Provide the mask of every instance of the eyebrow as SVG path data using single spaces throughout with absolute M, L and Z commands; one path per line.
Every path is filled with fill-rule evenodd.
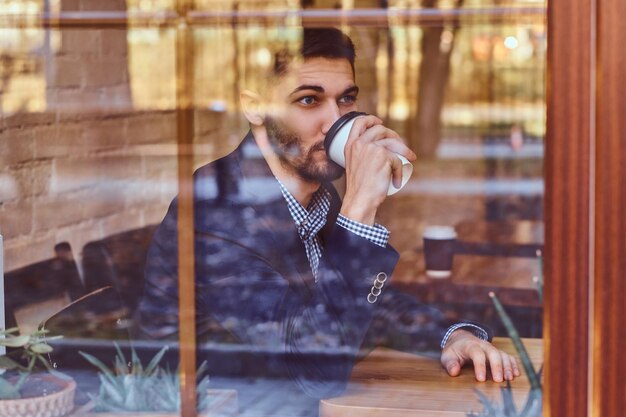
M 354 85 L 343 91 L 342 95 L 350 94 L 355 93 L 353 94 L 358 94 L 359 90 L 359 87 L 355 85 Z
M 300 85 L 292 91 L 289 95 L 291 96 L 301 91 L 306 90 L 311 90 L 315 91 L 319 93 L 323 93 L 325 91 L 323 87 L 316 85 Z
M 303 85 L 296 87 L 288 96 L 292 96 L 297 93 L 304 90 L 311 90 L 319 93 L 323 93 L 325 92 L 324 88 L 318 85 Z M 352 93 L 358 93 L 359 91 L 359 87 L 355 85 L 353 85 L 342 92 L 341 95 L 344 95 Z

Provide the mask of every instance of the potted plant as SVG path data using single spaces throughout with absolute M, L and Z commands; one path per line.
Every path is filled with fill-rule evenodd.
M 506 386 L 501 388 L 502 405 L 493 402 L 478 390 L 476 391 L 484 408 L 483 412 L 477 413 L 467 413 L 468 417 L 542 417 L 543 395 L 543 389 L 540 381 L 541 379 L 542 369 L 536 371 L 516 328 L 508 314 L 494 292 L 490 292 L 489 295 L 500 318 L 519 355 L 531 386 L 525 403 L 522 409 L 518 412 L 514 402 L 510 384 L 507 380 Z M 542 252 L 538 250 L 537 257 L 539 264 L 539 275 L 532 278 L 536 287 L 540 301 L 543 302 L 543 259 Z
M 60 338 L 61 336 L 49 337 L 43 327 L 28 334 L 20 334 L 18 328 L 0 330 L 0 345 L 13 349 L 8 353 L 0 357 L 0 368 L 3 372 L 0 376 L 0 417 L 56 417 L 66 415 L 73 409 L 76 384 L 72 379 L 55 370 L 50 364 L 45 356 L 51 352 L 52 348 L 46 341 Z M 48 371 L 43 373 L 34 373 L 36 364 L 42 365 Z
M 541 370 L 536 372 L 524 345 L 515 326 L 496 295 L 491 291 L 489 295 L 503 324 L 519 355 L 531 386 L 525 403 L 522 409 L 518 411 L 514 402 L 510 384 L 507 380 L 506 386 L 501 388 L 502 405 L 491 401 L 486 395 L 476 390 L 484 409 L 481 413 L 467 413 L 468 417 L 541 417 L 542 413 L 542 403 L 543 393 L 540 381 L 541 377 Z M 543 294 L 539 291 L 540 296 Z
M 130 362 L 116 343 L 117 353 L 115 357 L 112 370 L 96 357 L 83 352 L 79 352 L 86 360 L 99 369 L 100 388 L 97 395 L 91 395 L 91 402 L 84 409 L 83 413 L 90 417 L 108 417 L 137 415 L 164 416 L 178 416 L 180 408 L 179 374 L 159 365 L 168 347 L 163 347 L 151 360 L 148 365 L 144 367 L 134 349 L 131 349 Z M 200 416 L 234 416 L 238 414 L 237 395 L 236 390 L 209 389 L 209 378 L 206 374 L 206 362 L 196 371 L 199 379 L 197 386 L 198 411 Z

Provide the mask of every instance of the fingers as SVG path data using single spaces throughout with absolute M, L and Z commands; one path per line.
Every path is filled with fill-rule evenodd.
M 373 115 L 364 115 L 366 116 L 361 116 L 356 119 L 351 130 L 349 140 L 354 137 L 359 137 L 367 130 L 373 127 L 378 125 L 382 126 L 383 121 L 379 118 Z
M 374 142 L 378 145 L 382 146 L 394 153 L 401 154 L 410 161 L 414 161 L 416 157 L 415 153 L 405 145 L 398 133 L 382 125 L 382 121 L 378 118 L 374 116 L 364 116 L 359 118 L 355 121 L 349 137 L 347 146 L 352 142 L 358 140 L 365 143 Z
M 518 366 L 516 358 L 512 356 L 509 356 L 510 360 L 511 360 L 511 364 L 514 377 L 518 377 L 522 374 L 521 373 Z
M 487 353 L 490 366 L 491 370 L 492 377 L 495 382 L 502 382 L 503 380 L 504 369 L 503 368 L 503 357 L 508 355 L 501 353 L 497 348 L 490 347 Z
M 390 163 L 392 171 L 392 181 L 395 188 L 400 188 L 402 183 L 402 162 L 399 158 L 394 155 L 391 155 L 391 159 Z
M 452 350 L 445 350 L 441 357 L 441 364 L 446 370 L 449 375 L 453 377 L 458 376 L 464 363 L 461 359 L 460 359 L 454 354 Z
M 510 381 L 521 375 L 516 358 L 498 349 L 488 342 L 480 340 L 474 336 L 462 330 L 457 330 L 450 338 L 442 353 L 441 362 L 451 376 L 456 376 L 460 374 L 460 369 L 466 361 L 472 360 L 476 380 L 482 382 L 487 380 L 487 362 L 494 382 Z
M 512 358 L 508 355 L 504 353 L 503 352 L 501 356 L 502 360 L 502 364 L 503 376 L 504 380 L 510 381 L 514 379 L 513 371 L 512 369 L 511 360 Z
M 415 161 L 417 157 L 415 153 L 398 138 L 384 138 L 376 141 L 376 144 L 384 147 L 390 151 L 394 153 L 402 155 L 406 158 L 411 161 Z
M 486 380 L 486 363 L 487 357 L 484 351 L 477 344 L 470 349 L 469 356 L 472 361 L 474 365 L 474 370 L 475 376 L 478 381 L 483 382 Z
M 499 350 L 492 346 L 490 347 L 484 350 L 473 352 L 471 357 L 475 367 L 475 372 L 477 380 L 484 381 L 487 377 L 482 378 L 486 373 L 485 359 L 489 362 L 492 378 L 495 382 L 512 381 L 516 377 L 521 375 L 515 358 L 508 354 Z

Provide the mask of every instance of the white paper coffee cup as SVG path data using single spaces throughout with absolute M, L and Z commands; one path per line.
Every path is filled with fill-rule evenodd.
M 350 112 L 338 119 L 329 130 L 326 136 L 325 145 L 327 153 L 330 159 L 345 169 L 345 147 L 351 130 L 355 120 L 359 117 L 366 115 L 366 113 L 358 112 Z M 394 187 L 392 179 L 390 182 L 387 195 L 392 195 L 396 193 L 406 185 L 413 171 L 413 166 L 403 155 L 395 154 L 402 161 L 402 177 L 400 187 Z

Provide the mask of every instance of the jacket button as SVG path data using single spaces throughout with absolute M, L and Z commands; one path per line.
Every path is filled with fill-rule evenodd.
M 371 294 L 377 297 L 380 295 L 382 290 L 373 286 L 371 290 Z

